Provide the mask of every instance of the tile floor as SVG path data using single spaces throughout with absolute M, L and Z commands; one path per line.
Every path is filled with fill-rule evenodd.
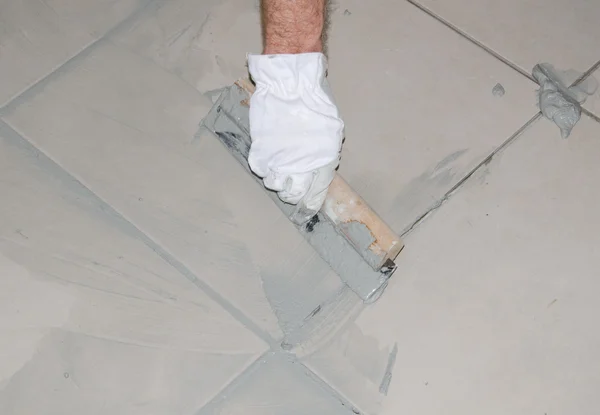
M 531 68 L 541 61 L 588 76 L 581 82 L 600 81 L 599 27 L 600 3 L 584 0 L 475 1 L 459 0 L 336 0 L 329 39 L 330 81 L 348 128 L 341 173 L 407 242 L 398 262 L 399 268 L 381 300 L 365 307 L 316 254 L 213 137 L 196 132 L 216 90 L 245 74 L 244 54 L 261 50 L 257 0 L 25 1 L 0 4 L 0 259 L 0 414 L 355 414 L 595 414 L 600 404 L 600 331 L 596 327 L 600 306 L 595 292 L 600 288 L 600 189 L 596 151 L 600 151 L 600 91 L 584 102 L 584 113 L 569 139 L 563 141 L 556 126 L 538 114 Z M 491 92 L 499 82 L 506 92 L 501 98 Z M 322 312 L 307 319 L 318 306 Z

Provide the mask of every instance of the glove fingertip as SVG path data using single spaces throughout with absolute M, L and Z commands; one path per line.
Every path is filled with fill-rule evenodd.
M 287 176 L 284 186 L 279 194 L 280 199 L 289 204 L 298 204 L 306 195 L 310 188 L 312 180 L 312 173 L 306 174 L 296 174 Z
M 298 204 L 302 199 L 302 197 L 305 195 L 301 194 L 291 194 L 290 192 L 284 191 L 280 191 L 282 192 L 278 192 L 278 195 L 281 200 L 286 203 L 294 205 Z
M 313 211 L 317 211 L 320 210 L 325 201 L 327 194 L 328 189 L 324 189 L 324 190 L 316 194 L 312 195 L 312 197 L 304 202 L 306 206 L 306 208 Z
M 266 188 L 276 192 L 283 192 L 285 184 L 285 179 L 278 175 L 272 171 L 269 171 L 262 180 Z
M 254 155 L 252 151 L 251 150 L 247 160 L 249 166 L 253 173 L 257 175 L 262 178 L 266 178 L 268 174 L 268 170 L 264 168 L 263 167 L 263 163 L 260 162 Z

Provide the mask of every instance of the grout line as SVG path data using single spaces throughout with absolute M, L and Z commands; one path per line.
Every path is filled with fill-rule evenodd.
M 507 148 L 513 142 L 531 125 L 535 122 L 542 117 L 541 112 L 538 112 L 512 135 L 489 155 L 464 177 L 454 186 L 447 192 L 447 196 L 450 196 L 460 187 L 479 169 L 484 166 L 489 164 L 492 160 L 495 155 L 501 152 Z
M 245 382 L 263 366 L 264 364 L 273 359 L 276 353 L 269 349 L 263 353 L 247 367 L 222 388 L 206 403 L 196 410 L 195 415 L 214 415 L 217 411 L 220 405 L 224 402 L 234 393 L 241 383 Z
M 195 273 L 126 217 L 95 193 L 80 180 L 64 168 L 58 163 L 8 124 L 0 119 L 0 131 L 4 132 L 5 137 L 14 141 L 23 149 L 37 156 L 39 162 L 56 175 L 57 179 L 66 185 L 70 182 L 79 189 L 75 190 L 83 193 L 85 197 L 96 205 L 101 212 L 113 220 L 116 225 L 121 227 L 121 231 L 131 237 L 140 241 L 189 281 L 201 290 L 210 298 L 218 304 L 235 319 L 272 348 L 278 347 L 279 343 L 239 309 L 204 281 L 197 277 Z
M 152 4 L 159 0 L 149 0 L 130 14 L 123 20 L 117 23 L 97 39 L 88 44 L 81 50 L 61 64 L 53 70 L 30 85 L 14 96 L 0 108 L 0 113 L 10 112 L 11 109 L 28 99 L 34 96 L 50 82 L 61 76 L 68 70 L 74 66 L 80 59 L 87 56 L 98 47 L 99 44 L 111 35 L 137 19 Z
M 573 82 L 571 84 L 568 88 L 576 87 L 583 82 L 595 72 L 600 68 L 600 60 L 599 60 Z M 600 123 L 600 117 L 585 108 L 582 103 L 581 107 L 582 113 L 586 115 L 595 121 Z
M 578 85 L 591 75 L 599 68 L 600 68 L 600 60 L 595 63 L 595 64 L 576 79 L 569 87 L 570 88 L 571 88 Z
M 250 381 L 250 377 L 255 374 L 266 364 L 271 362 L 274 364 L 278 363 L 277 360 L 293 373 L 298 374 L 300 378 L 305 377 L 311 381 L 319 388 L 338 401 L 343 406 L 348 409 L 348 413 L 356 414 L 360 414 L 359 410 L 348 400 L 340 393 L 304 364 L 297 360 L 296 356 L 280 351 L 267 350 L 223 388 L 210 400 L 195 412 L 195 415 L 214 415 L 218 410 L 220 406 L 236 393 L 237 388 Z
M 538 112 L 498 147 L 469 172 L 448 191 L 438 202 L 419 217 L 409 226 L 402 232 L 401 237 L 404 237 L 414 230 L 425 218 L 438 209 L 458 190 L 479 170 L 491 162 L 495 155 L 503 151 L 511 144 L 530 126 L 543 116 L 540 111 Z
M 419 3 L 415 0 L 406 0 L 407 2 L 441 23 L 453 31 L 494 57 L 498 60 L 530 80 L 537 84 L 537 82 L 533 76 L 515 64 L 482 43 L 450 22 L 446 20 L 429 9 Z
M 307 366 L 303 363 L 298 361 L 294 358 L 291 362 L 291 367 L 306 376 L 311 380 L 319 387 L 324 390 L 334 398 L 338 400 L 341 405 L 348 409 L 349 412 L 355 414 L 361 414 L 360 410 L 357 408 L 346 398 L 337 390 L 331 385 L 314 372 Z M 294 357 L 290 355 L 290 357 Z
M 595 114 L 592 112 L 582 107 L 582 113 L 583 113 L 595 121 L 600 123 L 600 117 Z

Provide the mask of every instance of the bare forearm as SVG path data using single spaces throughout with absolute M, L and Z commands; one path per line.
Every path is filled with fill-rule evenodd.
M 261 0 L 261 9 L 264 38 L 264 54 L 291 54 L 315 52 L 323 52 L 323 46 L 322 38 L 325 16 L 325 0 Z

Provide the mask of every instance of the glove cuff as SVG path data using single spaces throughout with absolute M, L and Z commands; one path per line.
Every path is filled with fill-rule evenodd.
M 250 74 L 258 86 L 278 89 L 289 94 L 305 89 L 323 88 L 327 66 L 327 59 L 323 53 L 316 52 L 314 53 L 290 54 L 258 55 L 252 54 L 248 55 L 248 65 Z

